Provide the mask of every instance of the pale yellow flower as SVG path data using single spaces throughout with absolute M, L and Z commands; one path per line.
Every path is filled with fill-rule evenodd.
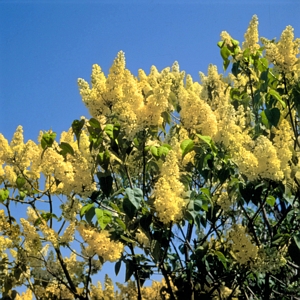
M 183 209 L 186 203 L 183 197 L 184 188 L 183 184 L 179 180 L 179 174 L 178 160 L 176 152 L 171 150 L 167 155 L 166 160 L 162 166 L 161 171 L 161 176 L 158 181 L 155 185 L 154 192 L 155 201 L 154 202 L 154 207 L 157 213 L 159 218 L 163 223 L 168 224 L 172 221 L 173 222 L 177 222 L 182 218 L 183 214 Z
M 243 50 L 248 49 L 250 49 L 251 53 L 255 53 L 260 47 L 260 46 L 258 43 L 259 39 L 258 28 L 258 19 L 256 15 L 254 15 L 251 20 L 248 28 L 244 36 L 245 40 L 243 43 L 242 48 L 243 46 Z
M 77 229 L 83 239 L 88 245 L 86 250 L 89 255 L 94 256 L 92 255 L 97 254 L 102 257 L 104 261 L 108 261 L 113 262 L 119 259 L 123 251 L 124 247 L 122 243 L 113 241 L 110 238 L 108 231 L 104 230 L 98 231 L 91 227 L 80 224 Z
M 261 40 L 264 45 L 266 49 L 266 57 L 270 62 L 274 64 L 275 68 L 276 69 L 281 72 L 291 73 L 291 72 L 299 70 L 299 58 L 297 57 L 299 53 L 300 43 L 300 38 L 294 40 L 294 35 L 293 31 L 294 31 L 293 27 L 287 26 L 285 30 L 282 33 L 279 41 L 276 43 L 267 39 L 263 38 Z
M 199 94 L 194 92 L 192 89 L 187 89 L 181 88 L 179 91 L 179 103 L 181 107 L 180 116 L 185 129 L 190 129 L 199 133 L 203 135 L 214 136 L 217 131 L 217 123 L 216 118 L 211 108 L 204 100 L 200 99 Z
M 252 243 L 251 238 L 246 232 L 246 228 L 241 225 L 233 225 L 231 230 L 229 231 L 228 236 L 228 241 L 232 250 L 232 254 L 236 260 L 236 261 L 242 265 L 250 263 L 253 263 L 257 257 L 258 251 L 258 247 Z
M 63 234 L 60 238 L 60 242 L 63 243 L 69 243 L 73 241 L 74 240 L 75 228 L 75 222 L 71 222 L 70 224 L 65 230 Z
M 15 299 L 16 300 L 32 300 L 32 291 L 29 289 L 28 289 L 20 295 L 18 293 Z

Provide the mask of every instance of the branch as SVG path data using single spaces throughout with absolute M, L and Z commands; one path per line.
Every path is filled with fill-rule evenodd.
M 136 281 L 137 282 L 138 296 L 138 300 L 142 300 L 141 289 L 140 279 L 139 274 L 137 268 L 135 268 L 134 272 Z M 133 250 L 133 246 L 130 242 L 129 247 L 131 251 L 133 262 L 135 266 L 137 267 L 137 262 L 135 257 L 134 248 Z
M 85 297 L 82 296 L 77 293 L 76 287 L 73 282 L 68 271 L 65 263 L 62 256 L 60 251 L 58 247 L 57 249 L 56 247 L 54 248 L 61 266 L 68 282 L 70 291 L 74 294 L 73 295 L 81 300 L 85 300 Z

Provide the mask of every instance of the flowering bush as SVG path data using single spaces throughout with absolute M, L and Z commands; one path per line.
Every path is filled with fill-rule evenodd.
M 219 74 L 216 66 L 209 65 L 207 75 L 200 73 L 201 83 L 194 82 L 191 76 L 180 70 L 177 62 L 160 72 L 153 66 L 148 76 L 142 69 L 136 78 L 126 67 L 124 53 L 119 51 L 107 77 L 98 65 L 93 65 L 91 85 L 83 79 L 78 79 L 79 91 L 92 117 L 75 120 L 69 130 L 61 134 L 59 141 L 54 131 L 41 132 L 37 143 L 30 141 L 24 142 L 22 126 L 18 127 L 10 143 L 0 133 L 0 286 L 3 299 L 145 299 L 290 299 L 300 294 L 300 221 L 299 206 L 300 184 L 300 141 L 299 136 L 300 80 L 299 39 L 295 39 L 291 25 L 284 30 L 279 41 L 261 38 L 259 43 L 258 20 L 254 15 L 246 32 L 242 46 L 226 32 L 222 31 L 219 46 L 225 72 L 231 65 L 231 71 L 224 75 Z M 106 277 L 104 285 L 94 282 L 95 276 L 106 261 L 114 262 L 117 275 L 122 264 L 126 266 L 125 284 L 117 283 L 118 291 L 110 278 Z M 15 219 L 14 205 L 27 211 L 27 218 Z M 161 274 L 162 280 L 147 287 L 143 284 L 156 273 Z M 28 288 L 21 296 L 17 291 L 20 285 Z

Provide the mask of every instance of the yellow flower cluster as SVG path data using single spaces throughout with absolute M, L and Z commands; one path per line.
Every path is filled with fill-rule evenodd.
M 229 197 L 227 190 L 223 190 L 221 192 L 216 195 L 216 202 L 221 208 L 225 213 L 230 210 L 230 208 L 233 204 L 234 203 L 233 199 Z M 222 188 L 224 189 L 224 187 Z
M 155 185 L 154 190 L 154 195 L 155 199 L 154 203 L 154 207 L 159 219 L 165 224 L 170 224 L 170 222 L 177 222 L 182 218 L 183 214 L 183 209 L 186 203 L 183 197 L 184 187 L 179 178 L 180 172 L 179 174 L 178 160 L 176 152 L 172 150 L 170 150 L 166 158 L 166 160 L 163 164 L 161 170 L 161 176 L 158 181 Z
M 222 41 L 224 42 L 225 46 L 231 47 L 233 46 L 232 41 L 233 38 L 231 36 L 227 31 L 222 31 L 220 35 Z
M 106 78 L 99 65 L 94 65 L 92 70 L 91 85 L 91 89 L 85 80 L 79 78 L 78 85 L 83 101 L 88 108 L 91 115 L 99 120 L 104 116 L 108 118 L 117 115 L 122 127 L 129 137 L 133 137 L 136 133 L 146 127 L 154 125 L 157 126 L 162 124 L 162 120 L 161 113 L 172 109 L 172 105 L 170 105 L 168 100 L 173 76 L 168 68 L 159 73 L 153 65 L 152 69 L 148 77 L 143 70 L 139 70 L 139 79 L 134 77 L 129 70 L 125 68 L 125 58 L 124 54 L 121 50 L 114 61 L 107 78 Z
M 51 242 L 54 247 L 57 247 L 58 245 L 58 236 L 57 232 L 53 229 L 49 227 L 45 221 L 42 221 L 38 226 L 41 232 L 43 233 L 45 240 Z
M 105 286 L 103 291 L 102 287 L 101 282 L 98 281 L 96 286 L 92 284 L 91 283 L 90 294 L 90 299 L 93 300 L 104 300 L 102 299 L 108 300 L 112 300 L 119 299 L 118 297 L 118 293 L 116 292 L 115 294 L 114 290 L 114 286 L 112 281 L 106 273 L 104 283 Z M 126 299 L 125 297 L 121 299 Z M 135 298 L 131 298 L 129 299 L 133 299 Z
M 210 106 L 214 112 L 220 105 L 224 105 L 225 103 L 229 103 L 230 96 L 228 86 L 228 84 L 221 74 L 218 73 L 217 66 L 210 64 L 208 68 L 208 72 L 207 77 L 204 73 L 200 72 L 200 76 L 202 84 L 201 89 L 200 97 L 206 101 Z
M 33 163 L 34 162 L 39 160 L 39 148 L 34 142 L 30 140 L 24 145 L 23 131 L 22 126 L 18 126 L 9 145 L 8 141 L 0 133 L 0 142 L 1 146 L 0 153 L 0 183 L 5 181 L 12 185 L 12 186 L 16 186 L 16 180 L 18 176 L 22 172 L 29 178 L 33 180 L 35 179 L 39 179 L 40 177 L 39 171 L 31 168 L 33 170 L 28 170 Z
M 167 299 L 165 300 L 171 299 L 170 294 L 166 292 L 167 285 L 165 279 L 163 278 L 161 282 L 156 281 L 152 281 L 152 285 L 150 286 L 145 286 L 141 288 L 142 299 L 145 300 L 154 300 Z M 114 299 L 119 300 L 125 300 L 136 299 L 137 297 L 137 289 L 135 283 L 136 282 L 129 280 L 131 281 L 128 281 L 127 285 L 116 283 L 117 287 L 119 288 L 120 292 L 116 292 L 116 295 Z M 172 290 L 175 293 L 177 289 L 176 288 L 170 280 Z M 176 297 L 175 295 L 175 299 L 177 299 Z
M 84 262 L 79 260 L 75 253 L 71 253 L 70 257 L 65 257 L 64 260 L 65 264 L 74 284 L 80 284 L 82 276 L 85 272 L 85 264 Z M 99 268 L 98 268 L 94 271 L 99 270 Z M 93 261 L 93 265 L 95 266 L 95 264 Z M 100 266 L 100 261 L 99 264 Z
M 74 222 L 76 218 L 76 216 L 80 211 L 81 207 L 82 209 L 82 205 L 80 202 L 76 197 L 72 197 L 68 196 L 66 201 L 65 202 L 61 207 L 63 216 L 67 221 Z
M 291 170 L 290 163 L 292 159 L 293 153 L 293 132 L 291 126 L 291 124 L 285 119 L 283 119 L 280 124 L 278 129 L 274 129 L 274 132 L 275 136 L 273 140 L 274 142 L 274 146 L 277 152 L 277 156 L 280 161 L 280 166 L 286 180 L 289 180 L 291 175 Z
M 146 235 L 142 230 L 138 230 L 135 235 L 135 237 L 138 242 L 142 247 L 146 247 L 146 248 L 150 246 L 150 241 L 148 237 Z
M 9 224 L 6 220 L 6 218 L 4 210 L 0 210 L 0 231 L 5 231 L 9 228 Z
M 283 128 L 276 131 L 276 137 L 273 143 L 267 136 L 259 136 L 256 140 L 252 140 L 251 134 L 245 127 L 247 123 L 246 118 L 246 113 L 241 105 L 236 112 L 231 104 L 225 103 L 219 106 L 215 113 L 217 115 L 218 127 L 218 132 L 213 138 L 215 143 L 223 144 L 230 152 L 232 156 L 232 160 L 237 164 L 240 173 L 248 177 L 249 181 L 259 178 L 265 178 L 277 181 L 282 180 L 290 173 L 290 167 L 287 162 L 291 160 L 292 154 L 290 147 L 292 142 L 291 129 L 286 120 L 282 122 Z
M 67 228 L 65 230 L 63 234 L 60 238 L 60 242 L 63 243 L 69 243 L 73 241 L 74 240 L 75 228 L 75 222 L 71 222 Z
M 51 242 L 54 247 L 57 247 L 58 245 L 58 235 L 55 230 L 54 230 L 48 226 L 46 222 L 43 220 L 41 220 L 41 221 L 38 225 L 40 231 L 43 233 L 45 240 Z M 31 222 L 29 223 L 34 224 L 36 220 L 40 217 L 31 207 L 28 207 L 27 210 L 28 222 Z
M 217 131 L 217 125 L 216 118 L 211 108 L 206 101 L 200 98 L 201 87 L 198 82 L 193 83 L 192 78 L 188 75 L 186 79 L 186 88 L 182 87 L 178 91 L 179 103 L 181 109 L 180 113 L 181 121 L 186 129 L 195 131 L 203 135 L 214 136 Z
M 8 183 L 15 188 L 18 176 L 24 177 L 27 180 L 23 188 L 31 191 L 32 187 L 39 189 L 39 180 L 42 174 L 46 177 L 45 188 L 50 190 L 53 193 L 69 195 L 74 192 L 83 196 L 90 194 L 97 188 L 91 173 L 92 165 L 91 153 L 89 156 L 87 150 L 88 138 L 85 132 L 82 133 L 81 139 L 81 143 L 79 147 L 75 141 L 71 129 L 67 133 L 63 133 L 60 142 L 69 141 L 75 152 L 74 156 L 67 154 L 67 159 L 58 153 L 61 149 L 59 148 L 58 143 L 54 142 L 52 147 L 43 150 L 41 146 L 36 144 L 30 140 L 24 144 L 23 131 L 22 127 L 18 126 L 10 144 L 0 133 L 1 150 L 0 148 L 0 184 L 4 182 Z M 39 139 L 40 141 L 43 133 L 41 131 Z
M 218 289 L 214 290 L 214 291 L 212 294 L 212 300 L 228 300 L 226 299 L 234 300 L 238 300 L 238 296 L 239 292 L 240 291 L 236 290 L 233 292 L 233 290 L 224 285 L 221 285 Z M 234 297 L 235 296 L 237 297 Z
M 96 189 L 96 185 L 93 179 L 91 172 L 92 166 L 90 158 L 86 159 L 86 152 L 82 155 L 76 143 L 72 144 L 74 151 L 75 151 L 74 156 L 69 155 L 67 160 L 54 149 L 58 146 L 55 142 L 54 147 L 46 149 L 44 153 L 42 162 L 41 163 L 41 170 L 49 179 L 46 185 L 51 191 L 53 193 L 69 195 L 73 192 L 85 196 L 89 195 Z
M 83 239 L 88 245 L 86 249 L 87 256 L 92 256 L 96 254 L 103 258 L 105 262 L 106 261 L 114 262 L 120 258 L 124 248 L 123 244 L 119 242 L 112 241 L 110 238 L 109 232 L 105 230 L 101 230 L 100 232 L 93 228 L 89 226 L 80 223 L 77 229 Z
M 252 264 L 256 259 L 258 254 L 258 247 L 253 244 L 252 244 L 250 236 L 246 233 L 246 228 L 241 225 L 237 224 L 236 224 L 234 225 L 233 225 L 231 230 L 229 231 L 227 239 L 231 247 L 232 252 L 231 253 L 236 260 L 239 264 L 244 265 L 250 263 Z
M 15 299 L 16 300 L 32 300 L 32 291 L 29 289 L 28 289 L 20 295 L 18 293 Z
M 261 40 L 265 47 L 266 51 L 266 57 L 270 62 L 270 63 L 274 64 L 275 68 L 280 72 L 290 73 L 294 71 L 299 71 L 299 58 L 296 56 L 299 54 L 300 42 L 299 38 L 294 40 L 294 35 L 293 31 L 294 31 L 293 27 L 287 26 L 285 30 L 282 33 L 279 41 L 276 43 L 267 39 L 263 38 Z
M 21 217 L 20 222 L 23 228 L 23 234 L 25 238 L 25 242 L 24 246 L 28 253 L 28 256 L 39 256 L 39 254 L 42 248 L 42 246 L 39 234 L 37 232 L 35 227 L 31 225 L 28 221 L 22 218 Z
M 259 39 L 258 28 L 258 19 L 256 15 L 254 15 L 251 20 L 248 28 L 244 36 L 245 40 L 243 43 L 242 48 L 243 46 L 243 50 L 247 49 L 251 49 L 250 50 L 251 53 L 255 53 L 260 47 L 260 46 L 258 43 Z
M 256 157 L 258 161 L 258 165 L 255 171 L 261 178 L 268 178 L 276 181 L 283 179 L 283 173 L 281 170 L 281 163 L 277 156 L 277 152 L 271 141 L 267 137 L 263 136 L 259 136 L 256 141 L 256 145 L 254 149 L 254 153 L 253 153 Z
M 7 249 L 11 248 L 13 244 L 13 241 L 9 238 L 5 238 L 4 236 L 0 236 L 0 258 L 6 258 L 7 256 L 7 254 L 5 253 Z
M 74 299 L 74 296 L 66 286 L 62 284 L 60 284 L 54 281 L 51 281 L 45 288 L 41 286 L 35 286 L 35 295 L 43 299 L 64 299 L 69 300 Z
M 284 247 L 278 248 L 265 249 L 262 247 L 259 249 L 257 258 L 255 262 L 252 266 L 252 269 L 258 272 L 275 274 L 279 272 L 280 272 L 281 267 L 283 267 L 287 262 L 285 258 L 286 254 L 287 256 L 288 247 L 286 244 Z

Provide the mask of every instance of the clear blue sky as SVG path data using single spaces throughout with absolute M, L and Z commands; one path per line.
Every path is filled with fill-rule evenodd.
M 159 70 L 170 65 L 177 59 L 181 68 L 198 80 L 198 71 L 206 72 L 209 62 L 221 66 L 221 60 L 217 44 L 221 30 L 226 30 L 235 38 L 241 40 L 253 14 L 258 14 L 260 35 L 270 38 L 279 37 L 283 29 L 288 25 L 295 27 L 295 36 L 300 37 L 300 1 L 246 1 L 187 1 L 125 1 L 17 1 L 0 1 L 0 132 L 10 139 L 17 126 L 23 124 L 25 132 L 25 139 L 32 139 L 36 140 L 39 130 L 47 130 L 51 128 L 57 132 L 68 129 L 73 120 L 83 115 L 89 116 L 82 102 L 77 89 L 77 78 L 81 77 L 89 80 L 92 64 L 98 63 L 106 73 L 119 50 L 125 51 L 128 67 L 135 75 L 140 67 L 148 73 L 151 65 L 156 65 Z
M 39 130 L 52 130 L 58 133 L 69 128 L 73 120 L 83 115 L 88 117 L 88 113 L 81 101 L 77 86 L 77 77 L 89 80 L 92 64 L 96 63 L 100 65 L 106 74 L 118 51 L 125 51 L 127 66 L 135 75 L 140 67 L 148 73 L 152 64 L 160 70 L 172 64 L 175 60 L 179 62 L 181 69 L 192 75 L 195 81 L 199 79 L 198 71 L 206 73 L 209 62 L 218 65 L 220 73 L 222 62 L 216 44 L 219 40 L 220 32 L 226 30 L 235 38 L 241 41 L 253 14 L 258 15 L 260 35 L 271 39 L 275 37 L 279 38 L 282 31 L 288 25 L 293 25 L 296 38 L 300 36 L 300 0 L 246 1 L 242 0 L 232 1 L 187 1 L 154 1 L 139 0 L 133 1 L 41 1 L 0 1 L 0 132 L 10 140 L 18 125 L 23 125 L 25 138 L 36 140 Z

